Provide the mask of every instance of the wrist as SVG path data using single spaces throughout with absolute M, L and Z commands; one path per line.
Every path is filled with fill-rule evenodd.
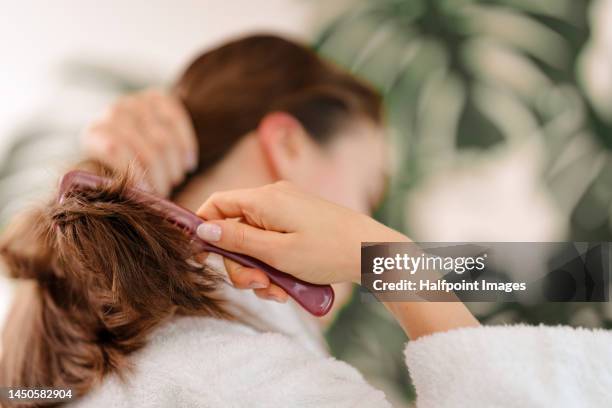
M 354 255 L 351 267 L 351 280 L 353 283 L 361 285 L 361 245 L 366 242 L 370 243 L 383 242 L 410 242 L 411 240 L 406 236 L 393 229 L 388 227 L 368 216 L 363 215 L 364 221 L 362 224 L 362 229 L 354 235 L 359 238 L 359 242 L 354 243 L 356 256 Z

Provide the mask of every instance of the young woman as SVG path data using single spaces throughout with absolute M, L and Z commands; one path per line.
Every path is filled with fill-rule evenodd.
M 4 234 L 0 249 L 10 275 L 27 281 L 3 332 L 3 350 L 0 362 L 0 384 L 7 386 L 37 386 L 72 387 L 82 406 L 268 406 L 375 405 L 384 400 L 384 395 L 368 386 L 354 369 L 327 358 L 322 339 L 311 318 L 289 301 L 281 289 L 271 284 L 265 274 L 225 261 L 234 289 L 215 270 L 224 269 L 218 258 L 208 257 L 206 269 L 189 259 L 187 239 L 155 211 L 125 199 L 124 190 L 135 182 L 195 211 L 211 192 L 262 185 L 286 179 L 317 195 L 362 212 L 368 212 L 382 195 L 385 179 L 385 144 L 382 134 L 380 97 L 367 86 L 321 59 L 305 47 L 277 37 L 261 35 L 233 41 L 199 56 L 178 80 L 169 97 L 154 91 L 123 99 L 85 133 L 84 145 L 89 161 L 78 166 L 115 178 L 115 182 L 97 192 L 73 194 L 24 215 Z M 237 288 L 251 288 L 258 296 L 284 303 L 267 302 Z M 298 360 L 284 358 L 288 351 L 302 355 Z M 123 176 L 129 166 L 133 178 Z

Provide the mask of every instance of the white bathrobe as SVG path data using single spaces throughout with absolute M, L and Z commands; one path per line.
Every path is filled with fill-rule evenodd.
M 327 355 L 320 338 L 294 305 L 262 301 L 245 290 L 238 295 L 263 317 L 263 330 L 236 323 L 208 318 L 181 317 L 158 329 L 148 345 L 134 356 L 134 370 L 123 383 L 112 375 L 99 387 L 75 405 L 81 407 L 313 407 L 390 407 L 383 393 L 369 385 L 356 369 Z M 463 329 L 433 335 L 408 343 L 405 350 L 406 362 L 417 391 L 417 407 L 612 407 L 612 335 L 604 331 L 578 330 L 569 328 L 508 326 Z

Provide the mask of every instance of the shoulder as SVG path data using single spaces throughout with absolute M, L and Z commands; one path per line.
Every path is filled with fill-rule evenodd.
M 226 368 L 237 367 L 237 362 L 249 363 L 249 365 L 262 364 L 272 356 L 292 356 L 292 359 L 309 359 L 312 353 L 306 350 L 291 338 L 281 333 L 274 332 L 258 331 L 241 323 L 211 318 L 182 317 L 173 320 L 158 330 L 145 348 L 135 359 L 135 364 L 139 367 L 147 368 L 160 367 L 182 367 L 182 371 L 192 368 L 200 373 L 205 372 L 214 372 L 222 367 Z
M 214 319 L 185 317 L 172 321 L 158 331 L 147 346 L 134 359 L 134 371 L 130 374 L 127 382 L 123 384 L 114 379 L 108 379 L 99 391 L 109 396 L 123 392 L 132 399 L 140 393 L 148 393 L 150 389 L 164 397 L 188 398 L 199 405 L 210 406 L 287 406 L 378 406 L 385 401 L 383 393 L 372 388 L 353 367 L 329 357 L 322 357 L 306 349 L 290 338 L 280 333 L 258 332 L 241 324 Z M 132 406 L 142 406 L 132 400 Z M 120 388 L 112 392 L 109 388 Z
M 514 325 L 458 329 L 425 337 L 409 343 L 406 348 L 407 363 L 421 406 L 461 406 L 460 401 L 470 401 L 472 405 L 493 406 L 505 406 L 509 400 L 518 406 L 573 406 L 577 405 L 600 406 L 602 401 L 606 401 L 612 388 L 612 376 L 609 369 L 612 364 L 612 335 L 609 331 L 562 327 Z M 450 389 L 447 384 L 454 384 Z

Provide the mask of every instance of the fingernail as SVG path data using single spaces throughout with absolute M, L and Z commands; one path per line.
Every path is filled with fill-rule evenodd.
M 265 284 L 260 282 L 254 281 L 248 285 L 250 289 L 260 289 L 265 288 L 268 286 Z
M 219 241 L 221 238 L 222 231 L 220 226 L 216 224 L 210 223 L 204 223 L 200 224 L 197 228 L 196 232 L 199 238 L 203 239 L 204 241 L 213 242 Z
M 187 153 L 186 158 L 186 163 L 188 171 L 195 171 L 198 165 L 197 157 L 195 152 L 191 151 Z

